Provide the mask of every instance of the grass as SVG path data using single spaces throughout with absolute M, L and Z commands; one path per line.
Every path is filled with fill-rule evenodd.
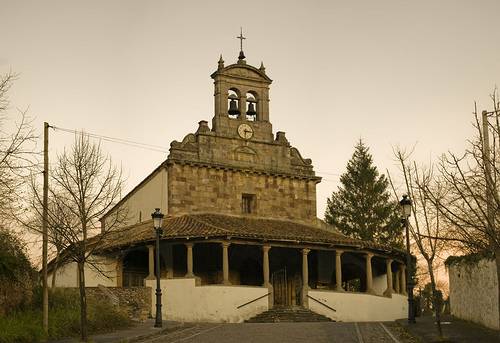
M 49 332 L 48 337 L 44 334 L 42 326 L 42 319 L 41 302 L 37 296 L 32 308 L 10 314 L 5 317 L 0 317 L 0 343 L 23 342 L 39 342 L 47 339 L 58 339 L 73 336 L 78 336 L 80 333 L 80 310 L 78 294 L 74 289 L 57 289 L 49 295 Z M 130 320 L 126 315 L 111 305 L 103 302 L 95 303 L 90 302 L 87 307 L 88 309 L 88 330 L 89 334 L 112 331 L 130 325 Z

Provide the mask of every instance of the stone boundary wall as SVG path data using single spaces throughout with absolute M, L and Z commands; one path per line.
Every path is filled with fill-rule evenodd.
M 448 266 L 449 270 L 450 304 L 451 314 L 459 318 L 477 323 L 493 329 L 500 329 L 499 320 L 499 304 L 498 287 L 497 270 L 495 260 L 485 258 L 476 263 L 466 261 L 453 263 Z
M 87 298 L 91 301 L 99 302 L 100 301 L 105 301 L 117 306 L 120 310 L 125 312 L 132 320 L 140 321 L 144 321 L 151 316 L 152 298 L 152 290 L 148 287 L 109 287 L 100 286 L 96 287 L 86 287 Z

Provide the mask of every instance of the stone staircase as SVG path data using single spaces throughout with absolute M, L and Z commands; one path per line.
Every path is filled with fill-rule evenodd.
M 245 321 L 245 322 L 250 323 L 265 323 L 288 322 L 323 322 L 332 321 L 331 319 L 325 316 L 316 313 L 302 307 L 275 307 L 262 313 L 261 313 Z

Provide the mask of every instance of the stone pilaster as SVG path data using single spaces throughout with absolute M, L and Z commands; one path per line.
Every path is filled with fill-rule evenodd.
M 228 250 L 230 243 L 228 242 L 222 242 L 222 248 L 223 257 L 222 255 L 223 261 L 223 284 L 226 285 L 230 285 L 229 276 L 229 263 Z
M 185 276 L 186 277 L 194 277 L 193 268 L 193 243 L 186 243 L 185 246 L 186 246 L 187 256 L 187 272 Z
M 344 252 L 341 250 L 336 250 L 335 252 L 336 254 L 335 259 L 335 263 L 336 283 L 336 291 L 343 292 L 344 290 L 342 287 L 342 267 L 341 256 Z
M 373 255 L 372 253 L 366 253 L 365 257 L 366 259 L 366 293 L 374 294 L 373 285 L 372 267 L 371 262 Z
M 392 264 L 393 260 L 391 259 L 387 259 L 386 262 L 386 271 L 387 283 L 387 287 L 383 294 L 386 296 L 392 296 L 393 290 L 393 281 L 392 268 Z

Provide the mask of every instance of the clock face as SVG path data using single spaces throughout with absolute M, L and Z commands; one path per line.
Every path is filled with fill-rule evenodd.
M 237 130 L 240 137 L 244 139 L 248 139 L 252 138 L 253 134 L 253 130 L 251 126 L 245 123 L 238 125 L 238 130 Z

